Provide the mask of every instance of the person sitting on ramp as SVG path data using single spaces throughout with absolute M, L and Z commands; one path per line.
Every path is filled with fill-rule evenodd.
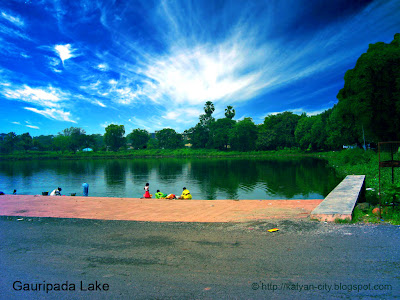
M 165 199 L 167 196 L 168 195 L 161 192 L 160 193 L 160 189 L 159 191 L 158 189 L 156 195 L 155 193 L 156 199 Z
M 178 198 L 181 199 L 192 199 L 192 195 L 191 195 L 189 190 L 185 187 L 183 187 L 183 191 L 181 197 Z
M 62 190 L 59 186 L 57 189 L 53 190 L 50 194 L 50 196 L 61 196 L 61 192 Z

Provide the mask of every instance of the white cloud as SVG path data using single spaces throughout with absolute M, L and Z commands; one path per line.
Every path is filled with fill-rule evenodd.
M 67 45 L 56 45 L 54 48 L 55 50 L 58 54 L 63 64 L 64 64 L 64 61 L 77 56 L 73 52 L 77 50 L 75 49 L 73 49 L 70 44 L 65 44 Z
M 19 122 L 11 122 L 12 124 L 21 125 L 21 123 Z
M 101 63 L 103 64 L 100 64 L 96 67 L 100 70 L 103 71 L 107 71 L 109 68 L 107 64 L 105 63 Z
M 1 12 L 1 17 L 2 17 L 15 25 L 19 27 L 23 27 L 24 26 L 24 22 L 21 18 L 4 13 L 6 12 Z
M 10 99 L 20 100 L 37 105 L 45 107 L 49 107 L 54 108 L 59 107 L 59 103 L 63 100 L 61 99 L 65 94 L 59 90 L 52 87 L 51 86 L 45 89 L 41 88 L 32 88 L 26 85 L 22 88 L 16 89 L 15 88 L 11 89 L 4 89 L 4 96 Z
M 160 97 L 165 97 L 176 103 L 186 103 L 190 105 L 195 105 L 202 104 L 206 101 L 218 101 L 223 102 L 229 100 L 231 103 L 237 101 L 245 100 L 265 87 L 269 80 L 260 81 L 260 77 L 262 72 L 258 65 L 255 64 L 255 57 L 264 61 L 266 56 L 263 58 L 259 56 L 259 49 L 253 49 L 240 46 L 234 41 L 229 41 L 215 46 L 207 45 L 199 45 L 193 48 L 183 49 L 176 49 L 168 55 L 161 57 L 149 62 L 146 69 L 144 69 L 143 74 L 150 79 L 144 89 L 143 89 L 151 100 L 156 90 Z M 242 45 L 249 44 L 243 41 Z M 251 73 L 247 70 L 251 68 Z
M 190 122 L 194 119 L 198 118 L 198 116 L 204 112 L 200 110 L 192 108 L 184 108 L 182 109 L 177 109 L 168 112 L 163 116 L 162 117 L 167 120 L 173 120 L 179 122 Z
M 35 129 L 41 129 L 37 126 L 31 125 L 24 125 L 27 127 Z
M 35 109 L 37 108 L 28 107 L 24 107 L 24 109 L 40 114 L 46 117 L 47 118 L 60 121 L 64 121 L 76 123 L 77 122 L 71 119 L 70 118 L 70 112 L 66 112 L 60 109 L 49 109 L 47 108 L 43 110 Z
M 118 125 L 122 125 L 120 123 L 122 122 L 111 122 L 107 121 L 105 122 L 101 124 L 100 123 L 100 127 L 106 128 L 108 126 L 112 124 Z
M 106 105 L 101 102 L 97 100 L 94 100 L 93 103 L 105 108 L 106 107 L 108 107 Z

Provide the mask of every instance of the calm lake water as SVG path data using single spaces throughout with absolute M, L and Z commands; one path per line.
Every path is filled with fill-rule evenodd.
M 183 185 L 189 189 L 194 199 L 316 199 L 325 197 L 342 179 L 336 175 L 335 171 L 327 165 L 326 161 L 309 158 L 301 158 L 270 160 L 266 159 L 218 158 L 179 159 L 171 158 L 146 159 L 87 160 L 69 161 L 61 160 L 0 162 L 0 190 L 7 194 L 12 193 L 12 189 L 17 189 L 17 194 L 40 194 L 44 191 L 51 191 L 58 187 L 62 187 L 62 194 L 77 193 L 77 196 L 82 195 L 82 183 L 87 182 L 89 186 L 89 196 L 126 197 L 141 197 L 144 193 L 143 188 L 146 182 L 150 182 L 150 192 L 154 195 L 158 189 L 165 193 L 181 194 Z

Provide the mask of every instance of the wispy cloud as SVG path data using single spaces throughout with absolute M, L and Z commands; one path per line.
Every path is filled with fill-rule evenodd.
M 105 107 L 103 108 L 108 107 L 106 105 L 98 100 L 94 100 L 93 103 L 99 105 L 97 106 Z
M 181 132 L 196 124 L 206 101 L 212 101 L 216 109 L 214 117 L 223 117 L 225 105 L 233 105 L 237 112 L 236 119 L 251 116 L 259 120 L 267 114 L 287 110 L 297 113 L 315 114 L 330 106 L 343 82 L 343 74 L 367 48 L 369 43 L 388 40 L 400 27 L 400 2 L 396 0 L 381 1 L 377 0 L 348 2 L 344 0 L 328 1 L 323 5 L 318 1 L 217 1 L 124 1 L 116 5 L 106 1 L 56 1 L 51 3 L 40 1 L 30 4 L 33 9 L 46 11 L 39 20 L 32 14 L 16 5 L 7 10 L 0 9 L 0 51 L 3 58 L 0 62 L 0 93 L 3 99 L 26 103 L 25 114 L 29 111 L 52 120 L 76 122 L 85 114 L 83 125 L 98 128 L 101 121 L 105 125 L 116 119 L 130 128 L 144 128 L 153 132 L 169 126 Z
M 34 129 L 41 129 L 37 126 L 31 125 L 24 125 L 27 127 Z
M 13 24 L 18 27 L 23 27 L 25 25 L 23 20 L 19 17 L 17 16 L 13 16 L 10 14 L 4 13 L 6 12 L 1 12 L 1 17 L 5 19 Z
M 24 107 L 24 109 L 31 111 L 44 116 L 47 118 L 59 121 L 65 121 L 70 122 L 77 123 L 77 122 L 71 119 L 71 114 L 70 112 L 66 112 L 60 109 L 49 109 L 47 108 L 43 110 L 35 109 L 37 108 L 28 107 Z
M 161 117 L 169 121 L 174 121 L 178 123 L 185 123 L 192 122 L 193 119 L 198 119 L 199 115 L 203 113 L 201 110 L 192 108 L 178 108 L 171 111 L 168 111 Z
M 21 125 L 21 123 L 19 122 L 10 122 L 13 124 L 17 125 Z
M 32 88 L 24 84 L 23 88 L 11 89 L 5 89 L 3 94 L 6 98 L 31 103 L 39 106 L 52 108 L 59 107 L 61 101 L 64 93 L 59 90 L 52 87 L 44 88 Z

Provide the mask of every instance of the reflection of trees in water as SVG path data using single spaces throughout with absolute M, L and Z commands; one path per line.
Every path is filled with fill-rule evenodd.
M 157 159 L 115 160 L 85 160 L 69 161 L 61 160 L 0 162 L 0 174 L 10 178 L 16 178 L 21 177 L 25 185 L 34 185 L 36 179 L 63 181 L 79 180 L 95 182 L 103 172 L 107 186 L 113 186 L 112 191 L 116 193 L 118 189 L 125 188 L 127 172 L 130 171 L 133 181 L 142 187 L 155 173 L 159 182 L 167 185 L 177 181 L 186 182 L 191 181 L 201 193 L 201 197 L 205 199 L 212 199 L 221 198 L 221 193 L 232 199 L 243 198 L 246 192 L 255 191 L 256 188 L 264 190 L 267 196 L 272 195 L 284 198 L 292 198 L 297 195 L 303 195 L 306 199 L 309 194 L 314 193 L 326 196 L 338 183 L 340 179 L 336 175 L 333 169 L 328 167 L 326 161 L 310 158 L 291 158 L 268 160 L 259 158 L 249 159 L 236 158 L 180 159 L 169 158 Z M 182 178 L 187 172 L 187 178 Z M 187 187 L 193 192 L 190 186 Z
M 144 186 L 145 182 L 143 181 L 149 181 L 150 174 L 152 170 L 152 169 L 156 167 L 158 163 L 157 160 L 153 159 L 134 159 L 129 162 L 129 169 L 130 167 L 131 177 L 133 182 Z
M 195 180 L 199 183 L 201 192 L 205 193 L 206 199 L 216 199 L 219 191 L 227 193 L 228 197 L 233 199 L 238 198 L 238 190 L 240 185 L 244 186 L 249 190 L 253 190 L 257 182 L 257 175 L 255 171 L 255 162 L 247 160 L 227 159 L 212 159 L 208 160 L 191 160 L 191 167 L 188 174 L 190 179 Z
M 129 162 L 132 179 L 134 182 L 139 183 L 144 185 L 146 180 L 149 180 L 152 170 L 155 170 L 158 178 L 162 182 L 168 182 L 168 180 L 176 178 L 182 175 L 183 171 L 183 167 L 186 161 L 183 159 L 170 159 L 166 158 L 158 159 L 137 159 Z
M 35 174 L 40 173 L 44 171 L 54 171 L 55 174 L 62 175 L 77 175 L 81 176 L 82 174 L 93 175 L 97 173 L 99 168 L 103 168 L 104 164 L 104 161 L 88 160 L 64 161 L 66 160 L 39 160 L 37 161 L 33 161 L 5 162 L 0 165 L 0 172 L 10 177 L 22 175 L 24 177 L 30 177 Z
M 126 182 L 127 162 L 125 161 L 117 160 L 114 160 L 110 161 L 105 161 L 104 172 L 106 183 L 109 186 L 125 186 Z
M 18 175 L 16 172 L 17 168 L 16 166 L 18 163 L 19 162 L 15 162 L 14 164 L 7 162 L 0 162 L 0 174 L 2 174 L 6 176 L 11 177 Z
M 175 179 L 183 174 L 183 167 L 186 162 L 185 160 L 181 159 L 164 159 L 162 160 L 158 160 L 157 171 L 157 176 L 162 183 L 168 183 L 171 179 Z
M 317 159 L 307 158 L 297 159 L 283 160 L 274 160 L 260 161 L 257 165 L 260 176 L 259 180 L 265 182 L 270 192 L 283 196 L 286 198 L 292 198 L 296 195 L 300 194 L 306 197 L 311 193 L 317 193 L 325 196 L 337 184 L 339 179 L 336 175 L 333 169 L 327 168 L 327 162 Z

